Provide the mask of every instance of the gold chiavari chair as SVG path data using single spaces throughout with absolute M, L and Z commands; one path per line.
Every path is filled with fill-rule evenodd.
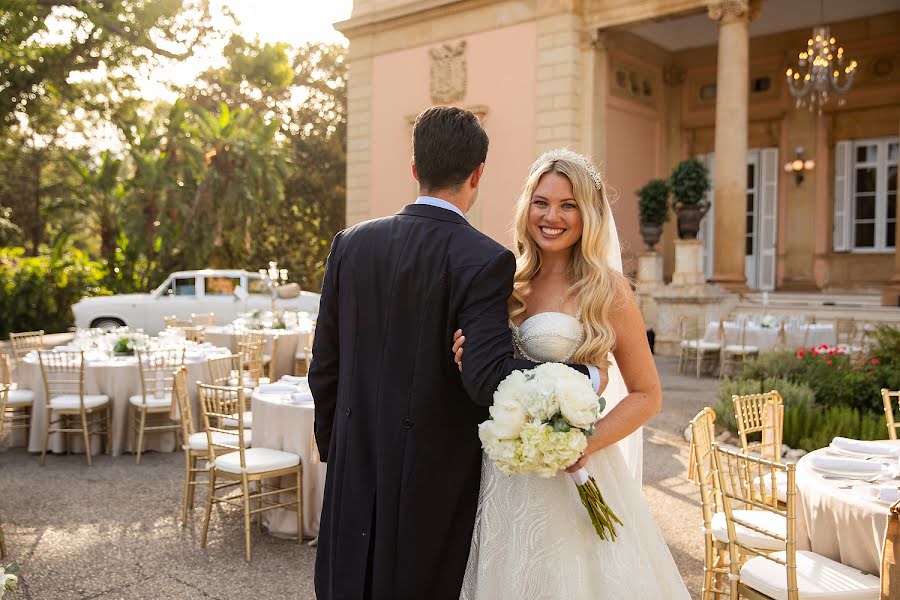
M 729 375 L 733 375 L 736 367 L 745 361 L 759 356 L 759 347 L 746 344 L 746 321 L 742 320 L 736 324 L 724 322 L 720 324 L 721 330 L 722 348 L 721 352 L 719 377 L 722 378 L 727 370 Z
M 153 433 L 180 432 L 180 425 L 171 419 L 173 387 L 173 372 L 184 365 L 184 349 L 137 351 L 136 355 L 139 368 L 142 393 L 129 397 L 129 414 L 135 441 L 136 464 L 140 464 L 146 434 Z M 152 424 L 148 424 L 148 420 L 152 420 Z
M 773 390 L 767 393 L 738 396 L 732 396 L 736 419 L 738 434 L 743 452 L 749 454 L 757 454 L 764 458 L 780 463 L 783 437 L 783 399 L 779 392 Z M 783 495 L 787 483 L 782 479 L 776 488 L 783 496 L 776 498 L 782 502 L 787 501 Z
M 834 320 L 836 339 L 837 345 L 852 346 L 856 333 L 856 322 L 854 318 L 839 318 Z
M 243 355 L 239 353 L 226 356 L 208 359 L 211 383 L 216 386 L 241 387 L 244 393 L 244 397 L 249 396 L 253 391 L 252 387 L 245 387 L 245 379 L 249 377 L 248 373 L 245 371 Z M 244 409 L 244 423 L 247 428 L 252 428 L 252 412 Z M 227 420 L 226 424 L 231 427 L 236 427 L 236 418 L 232 417 Z
M 244 366 L 243 381 L 244 385 L 250 388 L 254 388 L 259 384 L 259 379 L 264 376 L 264 367 L 265 359 L 263 342 L 239 342 L 238 349 L 244 359 Z
M 300 376 L 304 376 L 308 375 L 309 368 L 312 358 L 312 351 L 310 346 L 305 346 L 295 354 L 294 371 L 293 375 Z
M 45 349 L 44 338 L 44 330 L 37 331 L 10 333 L 9 339 L 12 349 L 13 358 L 17 374 L 20 373 L 20 362 L 29 352 L 41 350 Z
M 204 485 L 206 481 L 198 481 L 198 475 L 205 475 L 208 471 L 205 464 L 208 460 L 209 454 L 207 435 L 205 431 L 197 431 L 194 424 L 192 405 L 188 390 L 187 373 L 186 367 L 181 366 L 175 373 L 173 379 L 173 395 L 178 407 L 179 420 L 181 424 L 185 465 L 184 493 L 182 505 L 182 527 L 186 526 L 189 515 L 194 503 L 195 492 L 198 486 Z M 230 443 L 236 443 L 237 438 L 236 434 L 229 434 L 225 435 L 216 433 L 216 437 Z M 245 430 L 245 441 L 247 445 L 251 445 L 251 430 Z
M 716 443 L 714 447 L 715 464 L 725 513 L 729 541 L 730 597 L 754 600 L 799 600 L 803 598 L 826 598 L 836 600 L 842 598 L 879 598 L 879 577 L 866 574 L 816 553 L 796 550 L 797 500 L 795 482 L 795 465 L 778 463 L 743 453 L 723 449 Z M 778 540 L 780 549 L 776 552 L 763 551 L 744 542 L 738 532 L 739 527 Z M 764 511 L 772 515 L 775 523 L 785 523 L 785 528 L 763 527 L 746 518 L 745 514 Z M 775 486 L 780 478 L 786 482 L 785 503 L 781 504 L 772 499 L 762 482 Z M 752 510 L 744 514 L 737 510 L 738 505 Z M 741 562 L 740 555 L 748 557 L 746 561 Z
M 704 561 L 704 579 L 701 600 L 728 598 L 730 593 L 727 588 L 728 572 L 728 531 L 713 455 L 715 412 L 707 406 L 691 422 L 692 433 L 690 477 L 700 488 L 705 548 Z M 736 531 L 740 541 L 762 551 L 775 551 L 780 549 L 782 543 L 753 529 L 738 527 Z M 758 529 L 784 531 L 787 525 L 784 520 L 765 511 L 740 510 L 740 516 L 755 525 Z
M 208 313 L 191 313 L 191 324 L 195 326 L 206 326 L 215 325 L 215 313 L 210 312 Z
M 275 372 L 276 358 L 278 354 L 279 338 L 281 336 L 275 335 L 273 338 L 272 343 L 271 354 L 263 354 L 263 364 L 266 369 L 266 376 L 271 381 L 276 381 Z
M 106 452 L 111 451 L 111 414 L 109 397 L 105 395 L 85 393 L 83 352 L 60 352 L 38 350 L 38 358 L 47 400 L 46 417 L 46 426 L 41 454 L 40 465 L 44 465 L 51 433 L 61 433 L 67 445 L 69 434 L 82 434 L 86 459 L 89 467 L 92 463 L 92 454 L 90 440 L 91 435 L 106 435 Z M 80 427 L 72 425 L 69 421 L 76 418 L 80 423 Z
M 30 433 L 34 395 L 32 390 L 18 388 L 16 384 L 12 382 L 8 355 L 0 353 L 0 382 L 6 390 L 0 403 L 0 438 L 5 428 L 12 430 L 23 429 L 25 433 L 25 446 L 27 447 Z
M 176 315 L 171 315 L 163 317 L 165 328 L 174 328 L 189 327 L 193 326 L 193 322 L 179 319 Z
M 245 429 L 241 409 L 244 404 L 242 387 L 237 388 L 205 385 L 198 383 L 209 452 L 209 465 L 208 494 L 201 543 L 202 548 L 206 546 L 210 518 L 213 504 L 220 503 L 242 506 L 244 511 L 245 555 L 247 561 L 251 561 L 251 546 L 250 539 L 251 517 L 276 508 L 295 508 L 297 517 L 298 544 L 302 543 L 302 464 L 299 455 L 279 450 L 258 447 L 248 448 L 245 441 Z M 223 479 L 232 484 L 240 484 L 241 498 L 215 495 L 217 479 Z M 238 438 L 229 442 L 214 434 L 233 435 L 235 431 L 223 429 L 215 424 L 237 414 Z M 280 477 L 295 475 L 296 485 L 280 487 Z M 282 502 L 279 494 L 293 492 L 295 501 Z M 256 491 L 251 491 L 250 482 L 257 482 Z M 255 503 L 258 507 L 251 510 L 251 503 Z
M 881 391 L 887 426 L 889 439 L 894 440 L 898 439 L 897 434 L 898 428 L 900 428 L 900 424 L 895 422 L 893 408 L 893 403 L 897 403 L 900 408 L 900 390 L 896 391 L 891 391 L 882 387 Z
M 697 317 L 681 316 L 678 323 L 678 336 L 681 338 L 678 369 L 679 373 L 684 373 L 687 365 L 693 361 L 698 379 L 702 371 L 714 368 L 719 360 L 721 349 L 721 343 L 704 340 L 705 323 Z

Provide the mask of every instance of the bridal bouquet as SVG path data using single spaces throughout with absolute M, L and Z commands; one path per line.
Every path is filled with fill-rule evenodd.
M 512 372 L 499 386 L 494 395 L 494 402 L 490 409 L 491 418 L 479 425 L 479 436 L 486 453 L 502 472 L 508 475 L 516 473 L 535 473 L 543 477 L 552 477 L 578 460 L 587 446 L 587 440 L 594 432 L 594 424 L 605 407 L 605 399 L 597 397 L 588 377 L 565 365 L 557 363 L 546 363 L 529 370 Z M 614 540 L 616 535 L 613 523 L 623 524 L 604 500 L 593 477 L 583 468 L 571 474 L 597 533 L 601 538 Z

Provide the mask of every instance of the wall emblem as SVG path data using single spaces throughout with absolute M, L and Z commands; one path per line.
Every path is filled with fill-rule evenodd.
M 466 45 L 464 40 L 455 45 L 445 44 L 439 48 L 431 49 L 432 62 L 430 71 L 431 79 L 430 87 L 431 97 L 434 104 L 448 104 L 461 99 L 466 94 L 467 68 L 464 52 Z

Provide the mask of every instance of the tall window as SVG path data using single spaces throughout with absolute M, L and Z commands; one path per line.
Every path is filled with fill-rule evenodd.
M 852 250 L 858 252 L 882 252 L 893 251 L 896 243 L 897 175 L 898 154 L 900 154 L 900 145 L 897 138 L 879 138 L 853 141 L 852 156 L 850 215 L 852 219 Z

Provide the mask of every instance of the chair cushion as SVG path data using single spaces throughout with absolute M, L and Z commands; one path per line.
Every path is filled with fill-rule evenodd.
M 11 406 L 26 405 L 31 404 L 34 399 L 34 393 L 32 390 L 24 389 L 10 389 L 8 393 L 7 403 Z
M 787 502 L 787 473 L 783 471 L 776 471 L 775 476 L 777 491 L 776 497 L 779 502 Z M 759 477 L 754 477 L 752 486 L 754 490 L 762 489 L 770 493 L 771 491 L 771 483 L 770 476 L 765 476 L 764 474 L 762 484 L 760 486 Z
M 747 345 L 740 346 L 742 345 L 737 344 L 737 345 L 725 345 L 725 351 L 729 353 L 738 354 L 750 354 L 759 352 L 759 348 L 755 346 Z
M 148 397 L 145 404 L 143 394 L 139 394 L 129 397 L 129 404 L 140 407 L 141 406 L 145 406 L 149 408 L 157 408 L 170 407 L 172 400 L 171 396 L 162 398 L 158 397 Z
M 225 427 L 239 427 L 238 419 L 234 418 L 224 418 L 222 421 L 222 425 Z M 252 428 L 252 411 L 246 411 L 243 416 L 244 424 L 245 428 Z
M 786 536 L 786 518 L 765 510 L 734 510 L 735 518 L 748 522 L 760 528 L 781 536 Z M 776 550 L 785 548 L 785 542 L 740 525 L 736 525 L 735 531 L 739 542 L 747 546 L 762 550 Z M 725 512 L 719 512 L 712 517 L 711 528 L 716 540 L 726 543 L 728 542 L 728 533 Z
M 244 451 L 247 473 L 259 473 L 294 467 L 300 463 L 300 456 L 296 454 L 279 450 L 264 448 L 251 448 Z M 232 452 L 216 458 L 214 465 L 216 469 L 230 473 L 241 473 L 240 452 Z
M 812 552 L 804 551 L 796 551 L 799 600 L 878 600 L 880 596 L 880 582 L 877 576 L 865 574 L 853 568 Z M 740 577 L 743 584 L 776 600 L 787 600 L 786 581 L 786 567 L 763 557 L 754 557 L 746 562 L 741 569 Z M 785 560 L 785 552 L 781 551 L 771 555 Z
M 700 339 L 701 340 L 685 340 L 680 343 L 682 348 L 687 348 L 705 350 L 719 350 L 722 346 L 716 342 L 712 342 Z
M 204 451 L 208 449 L 208 442 L 206 432 L 197 432 L 190 435 L 188 439 L 188 445 L 191 450 L 199 450 Z M 214 444 L 220 444 L 237 445 L 239 437 L 235 434 L 230 434 L 214 431 L 212 434 Z M 252 442 L 252 430 L 245 430 L 244 435 L 245 445 L 249 446 Z
M 50 409 L 65 410 L 79 409 L 80 403 L 78 395 L 61 395 L 51 399 L 49 405 Z M 105 395 L 84 395 L 84 405 L 86 409 L 99 407 L 109 403 L 109 398 Z

